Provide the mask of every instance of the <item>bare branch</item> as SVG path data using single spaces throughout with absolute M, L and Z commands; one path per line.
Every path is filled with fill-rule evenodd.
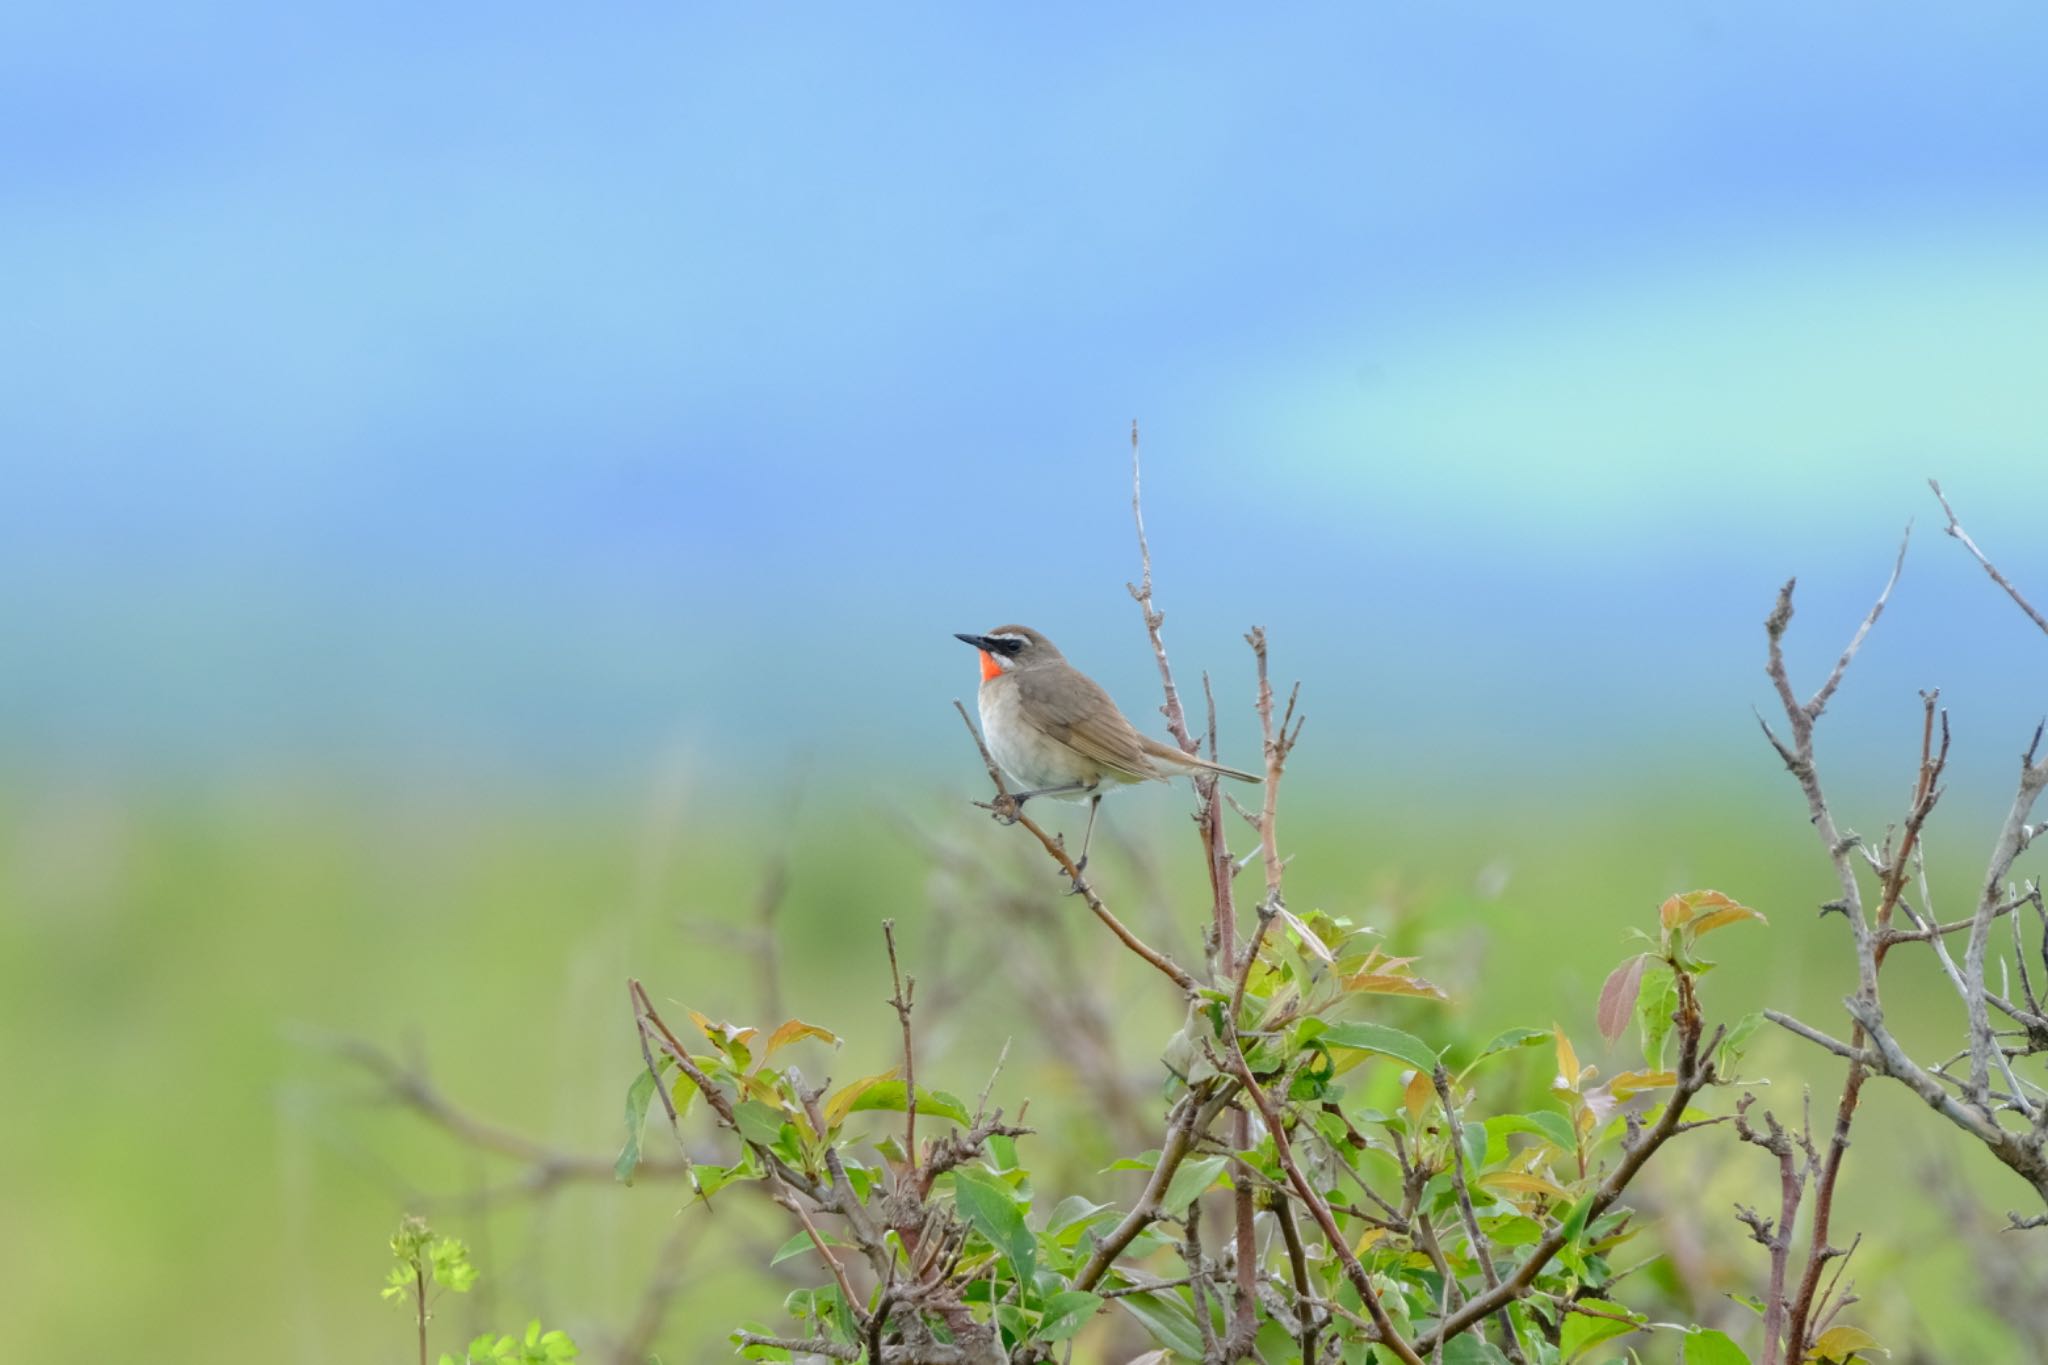
M 1910 521 L 1903 534 L 1892 571 L 1880 594 L 1845 648 L 1828 676 L 1803 708 L 1811 720 L 1817 720 L 1840 683 L 1857 652 L 1881 615 L 1901 574 L 1911 535 Z
M 2015 603 L 2038 628 L 2048 634 L 2048 619 L 2035 609 L 2011 582 L 2000 572 L 1963 528 L 1936 479 L 1929 479 L 1929 485 L 1940 503 L 1947 518 L 1946 533 L 1960 542 L 1991 578 Z
M 2017 792 L 1995 842 L 1973 920 L 1965 956 L 1963 972 L 1971 1042 L 1971 1089 L 1974 1101 L 1983 1109 L 1995 1047 L 1989 1016 L 1984 971 L 1991 925 L 2005 896 L 2006 876 L 2030 836 L 2028 817 L 2043 789 L 2048 787 L 2048 760 L 2024 762 Z

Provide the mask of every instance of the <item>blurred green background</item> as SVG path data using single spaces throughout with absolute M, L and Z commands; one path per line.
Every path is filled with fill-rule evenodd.
M 0 1049 L 17 1101 L 0 1134 L 0 1275 L 24 1358 L 378 1359 L 408 1349 L 404 1315 L 375 1298 L 390 1229 L 413 1207 L 470 1241 L 487 1278 L 446 1332 L 543 1313 L 609 1359 L 673 1233 L 682 1288 L 655 1340 L 665 1361 L 715 1359 L 739 1318 L 774 1319 L 783 1288 L 756 1268 L 783 1231 L 742 1196 L 686 1210 L 672 1187 L 575 1184 L 544 1200 L 465 1201 L 514 1173 L 387 1103 L 330 1045 L 354 1037 L 418 1059 L 465 1111 L 568 1151 L 609 1159 L 634 1062 L 624 979 L 718 1016 L 762 1022 L 761 887 L 781 867 L 780 998 L 849 1042 L 804 1064 L 849 1079 L 890 1058 L 878 921 L 892 915 L 927 990 L 929 1074 L 968 1094 L 1013 1037 L 999 1100 L 1032 1103 L 1041 1175 L 1108 1197 L 1107 1154 L 1060 1136 L 1114 1084 L 1141 1129 L 1171 1015 L 1028 854 L 969 805 L 981 776 L 949 703 L 976 680 L 951 632 L 1028 621 L 1149 720 L 1157 681 L 1132 604 L 1127 422 L 1143 418 L 1154 566 L 1183 685 L 1214 675 L 1226 761 L 1256 753 L 1246 626 L 1264 624 L 1310 718 L 1283 806 L 1292 899 L 1376 923 L 1457 996 L 1433 1037 L 1558 1021 L 1589 1053 L 1594 994 L 1663 895 L 1713 885 L 1764 909 L 1773 926 L 1727 934 L 1709 1003 L 1732 1014 L 1770 1000 L 1834 1029 L 1851 975 L 1827 872 L 1795 792 L 1756 732 L 1764 612 L 1796 572 L 1795 675 L 1816 682 L 1881 584 L 1904 523 L 1920 523 L 1901 588 L 1824 726 L 1821 750 L 1845 824 L 1875 833 L 1904 808 L 1926 686 L 1955 708 L 1953 783 L 1930 840 L 1940 907 L 1962 910 L 2039 710 L 2038 642 L 1939 527 L 1928 474 L 2017 581 L 2048 593 L 2038 532 L 2048 245 L 2036 8 L 1593 4 L 1543 13 L 1304 6 L 1275 17 L 1173 7 L 797 11 L 265 8 L 230 0 L 187 7 L 24 5 L 0 17 L 0 256 L 11 264 L 0 379 Z M 1956 1210 L 1896 1191 L 1960 1143 L 1880 1087 L 1845 1177 L 1868 1315 L 1928 1360 L 2030 1360 L 2023 1339 L 1980 1314 Z M 1104 893 L 1186 957 L 1204 901 L 1182 791 L 1110 806 Z M 1728 1215 L 1769 1173 L 1711 1132 L 1674 1160 L 1658 1202 L 1718 1294 L 1762 1275 Z M 1904 958 L 1889 998 L 1928 1049 L 1956 1031 L 1938 976 Z M 1041 1004 L 1065 980 L 1106 1009 L 1115 1055 L 1076 1056 Z M 1755 1069 L 1832 1101 L 1836 1068 L 1765 1038 Z M 2016 1194 L 1965 1159 L 1992 1209 Z

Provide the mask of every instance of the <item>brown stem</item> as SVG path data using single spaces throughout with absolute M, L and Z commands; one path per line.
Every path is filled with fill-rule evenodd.
M 1461 1117 L 1455 1105 L 1449 1075 L 1440 1062 L 1433 1072 L 1432 1081 L 1446 1116 L 1453 1162 L 1452 1172 L 1462 1223 L 1488 1290 L 1498 1289 L 1500 1282 L 1488 1243 L 1478 1223 L 1471 1197 L 1463 1149 L 1463 1127 Z M 1503 1334 L 1504 1354 L 1517 1365 L 1525 1361 L 1517 1331 L 1507 1310 L 1503 1308 L 1496 1317 Z
M 916 1139 L 917 1097 L 915 1079 L 911 1016 L 916 978 L 910 978 L 907 989 L 898 966 L 893 919 L 884 919 L 883 928 L 891 970 L 893 989 L 892 1002 L 901 1024 L 903 1065 L 905 1084 L 905 1141 L 906 1165 L 903 1177 L 903 1188 L 916 1187 L 919 1161 Z
M 1183 1097 L 1170 1120 L 1159 1159 L 1138 1201 L 1119 1223 L 1098 1244 L 1096 1250 L 1071 1283 L 1074 1289 L 1090 1290 L 1102 1279 L 1128 1244 L 1161 1215 L 1163 1198 L 1172 1178 L 1191 1151 L 1195 1135 L 1206 1130 L 1233 1093 L 1227 1086 L 1210 1095 L 1198 1089 Z
M 1235 1020 L 1230 1020 L 1225 1041 L 1229 1049 L 1223 1060 L 1257 1106 L 1273 1138 L 1276 1156 L 1295 1194 L 1309 1210 L 1360 1298 L 1380 1336 L 1380 1342 L 1406 1365 L 1423 1365 L 1422 1359 L 1401 1334 L 1387 1312 L 1370 1278 L 1338 1227 L 1326 1200 L 1308 1183 L 1294 1157 L 1281 1112 L 1258 1085 L 1251 1072 L 1236 1033 Z
M 1274 1201 L 1273 1209 L 1287 1252 L 1296 1295 L 1296 1308 L 1302 1365 L 1316 1365 L 1317 1344 L 1323 1321 L 1312 1291 L 1306 1257 L 1306 1251 L 1288 1203 L 1283 1197 Z

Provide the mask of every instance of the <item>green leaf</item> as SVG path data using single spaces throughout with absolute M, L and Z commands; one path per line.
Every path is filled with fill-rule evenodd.
M 1490 1134 L 1529 1133 L 1539 1136 L 1561 1152 L 1570 1153 L 1577 1151 L 1576 1139 L 1569 1119 L 1562 1114 L 1552 1111 L 1541 1111 L 1531 1114 L 1497 1116 L 1485 1122 Z
M 1122 1296 L 1115 1301 L 1132 1315 L 1161 1346 L 1189 1360 L 1200 1360 L 1203 1353 L 1203 1343 L 1191 1308 L 1177 1296 L 1150 1292 Z
M 1742 1016 L 1730 1026 L 1715 1060 L 1717 1071 L 1724 1076 L 1732 1076 L 1736 1071 L 1749 1043 L 1763 1021 L 1761 1012 L 1753 1012 Z
M 1590 1193 L 1575 1203 L 1561 1221 L 1561 1227 L 1567 1247 L 1573 1246 L 1583 1234 L 1586 1222 L 1594 1196 Z
M 1567 1315 L 1561 1327 L 1560 1342 L 1562 1361 L 1569 1362 L 1578 1358 L 1598 1344 L 1637 1330 L 1638 1324 L 1632 1321 L 1618 1321 L 1610 1317 L 1594 1317 L 1577 1311 Z M 1580 1300 L 1577 1306 L 1594 1309 L 1607 1313 L 1626 1315 L 1628 1310 L 1619 1305 L 1596 1299 Z
M 900 1078 L 884 1077 L 854 1084 L 863 1086 L 836 1115 L 827 1109 L 828 1122 L 836 1124 L 847 1113 L 869 1111 L 905 1112 L 907 1106 L 906 1087 Z M 917 1103 L 920 1116 L 935 1116 L 963 1125 L 971 1123 L 970 1116 L 958 1100 L 946 1092 L 917 1089 Z
M 671 1102 L 678 1120 L 687 1115 L 698 1093 L 698 1088 L 688 1073 L 679 1069 L 671 1089 Z
M 1510 1247 L 1536 1244 L 1542 1239 L 1543 1228 L 1535 1219 L 1520 1214 L 1499 1218 L 1481 1218 L 1481 1225 L 1496 1247 Z
M 1008 1189 L 984 1174 L 965 1168 L 958 1168 L 952 1173 L 956 1206 L 992 1245 L 1007 1256 L 1020 1283 L 1029 1284 L 1035 1272 L 1036 1244 Z
M 1673 1018 L 1679 1003 L 1673 972 L 1667 967 L 1659 967 L 1646 972 L 1640 986 L 1637 1008 L 1637 1021 L 1642 1034 L 1645 1060 L 1653 1067 L 1662 1067 L 1667 1039 L 1674 1027 Z
M 698 1195 L 707 1199 L 728 1185 L 740 1181 L 760 1178 L 760 1174 L 749 1156 L 728 1167 L 708 1166 L 695 1166 L 693 1175 Z
M 806 1252 L 814 1252 L 816 1248 L 809 1231 L 798 1233 L 783 1244 L 773 1255 L 768 1265 L 772 1267 Z M 824 1235 L 824 1241 L 829 1245 L 846 1245 L 829 1235 Z
M 1100 1296 L 1086 1291 L 1064 1290 L 1051 1296 L 1045 1302 L 1037 1335 L 1046 1342 L 1057 1342 L 1073 1336 L 1098 1312 L 1104 1301 Z
M 758 1100 L 748 1100 L 734 1107 L 735 1122 L 743 1138 L 763 1146 L 771 1146 L 779 1139 L 785 1119 L 782 1111 Z
M 1154 1170 L 1162 1153 L 1159 1149 L 1152 1149 L 1136 1157 L 1127 1157 L 1118 1159 L 1102 1169 L 1101 1174 L 1130 1170 Z
M 429 1250 L 433 1277 L 436 1283 L 458 1293 L 465 1293 L 473 1286 L 479 1274 L 470 1262 L 465 1244 L 455 1238 L 441 1238 Z
M 1725 1333 L 1716 1330 L 1694 1328 L 1682 1340 L 1682 1365 L 1750 1365 L 1749 1356 Z
M 1507 1359 L 1500 1349 L 1485 1341 L 1474 1331 L 1453 1338 L 1444 1344 L 1442 1359 L 1445 1365 L 1507 1365 Z
M 728 1334 L 728 1338 L 740 1352 L 743 1358 L 751 1360 L 786 1362 L 790 1359 L 790 1354 L 786 1349 L 760 1346 L 740 1346 L 739 1340 L 742 1333 L 751 1333 L 758 1336 L 771 1336 L 776 1335 L 767 1324 L 757 1321 L 747 1321 L 741 1323 L 734 1331 Z
M 1351 1022 L 1338 1025 L 1319 1035 L 1319 1041 L 1326 1046 L 1347 1048 L 1378 1053 L 1404 1061 L 1425 1072 L 1433 1072 L 1438 1062 L 1438 1054 L 1421 1040 L 1400 1030 L 1371 1022 Z
M 1478 1123 L 1462 1123 L 1460 1129 L 1463 1153 L 1468 1178 L 1486 1164 L 1486 1155 L 1488 1144 L 1488 1134 L 1484 1126 Z
M 616 1180 L 629 1186 L 641 1158 L 641 1144 L 646 1114 L 658 1081 L 656 1073 L 643 1068 L 635 1077 L 629 1088 L 625 1104 L 627 1136 L 614 1168 Z M 663 1057 L 662 1063 L 665 1067 L 669 1060 Z
M 1020 1167 L 1014 1138 L 1001 1134 L 992 1134 L 987 1141 L 986 1147 L 988 1160 L 994 1170 L 1005 1173 L 1018 1171 Z
M 1166 1213 L 1177 1214 L 1202 1193 L 1214 1184 L 1229 1161 L 1228 1157 L 1221 1155 L 1187 1160 L 1176 1170 L 1163 1198 L 1163 1208 Z
M 1105 1203 L 1094 1203 L 1079 1195 L 1069 1195 L 1055 1207 L 1047 1220 L 1046 1235 L 1061 1240 L 1060 1234 L 1084 1228 L 1108 1212 L 1113 1212 L 1112 1206 Z
M 1489 1041 L 1463 1068 L 1467 1073 L 1481 1062 L 1497 1055 L 1549 1041 L 1552 1036 L 1549 1030 L 1522 1027 L 1506 1029 Z

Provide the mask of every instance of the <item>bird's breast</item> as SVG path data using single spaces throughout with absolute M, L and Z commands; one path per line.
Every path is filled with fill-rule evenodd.
M 1027 790 L 1095 782 L 1102 775 L 1098 767 L 1029 720 L 1014 680 L 1006 676 L 991 679 L 980 687 L 978 697 L 983 733 L 992 755 L 1002 770 Z

